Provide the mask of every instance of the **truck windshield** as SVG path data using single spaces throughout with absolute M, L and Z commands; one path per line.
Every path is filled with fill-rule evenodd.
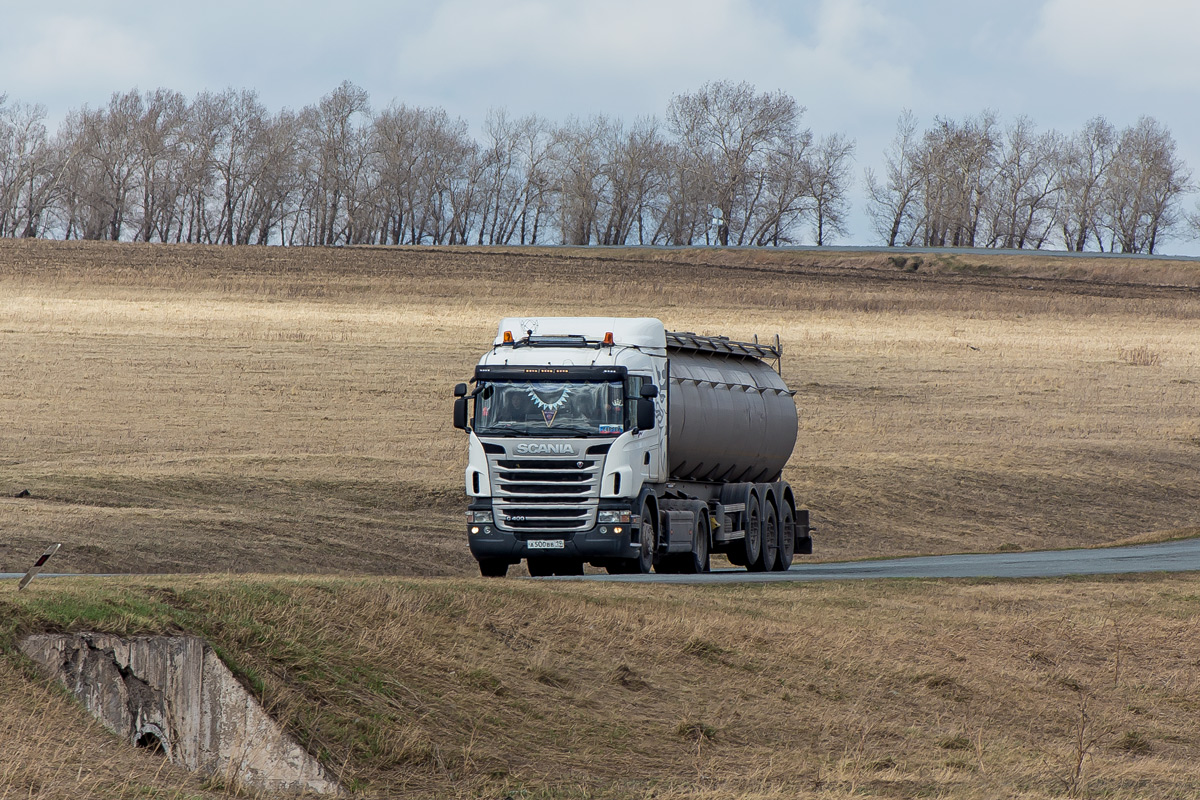
M 624 388 L 622 382 L 518 382 L 496 381 L 482 384 L 476 395 L 474 429 L 480 435 L 570 436 L 617 436 L 625 430 Z

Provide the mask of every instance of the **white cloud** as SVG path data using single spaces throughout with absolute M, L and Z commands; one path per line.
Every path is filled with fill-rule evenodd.
M 138 86 L 151 89 L 146 76 L 163 75 L 153 86 L 169 86 L 170 78 L 160 66 L 160 54 L 155 44 L 130 27 L 98 18 L 72 14 L 32 18 L 21 29 L 20 37 L 10 36 L 0 55 L 0 74 L 34 96 L 22 98 L 30 102 L 43 102 L 44 94 L 58 94 L 67 86 L 78 94 L 93 90 L 108 94 Z
M 1071 74 L 1113 82 L 1124 89 L 1167 90 L 1186 89 L 1194 93 L 1200 80 L 1200 60 L 1196 56 L 1196 36 L 1200 29 L 1200 6 L 1191 0 L 1048 0 L 1042 9 L 1030 52 Z
M 865 0 L 809 0 L 772 3 L 768 0 L 610 0 L 598 4 L 529 0 L 505 5 L 484 0 L 452 0 L 442 3 L 424 24 L 401 33 L 393 68 L 400 95 L 438 96 L 453 92 L 461 100 L 459 113 L 478 118 L 486 106 L 515 106 L 559 119 L 567 113 L 611 112 L 627 119 L 642 113 L 662 114 L 672 94 L 695 89 L 710 80 L 749 81 L 762 91 L 783 89 L 808 106 L 862 103 L 900 108 L 911 91 L 909 68 L 894 43 L 911 32 L 907 21 L 892 18 Z

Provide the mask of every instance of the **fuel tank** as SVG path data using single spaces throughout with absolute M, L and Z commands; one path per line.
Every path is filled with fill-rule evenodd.
M 793 396 L 779 374 L 765 362 L 754 357 L 673 349 L 669 342 L 668 457 L 671 479 L 713 482 L 768 482 L 777 480 L 793 450 L 797 436 L 797 412 Z

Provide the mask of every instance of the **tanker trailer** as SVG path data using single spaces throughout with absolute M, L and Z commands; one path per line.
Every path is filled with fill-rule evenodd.
M 454 425 L 468 433 L 468 463 L 465 474 L 468 544 L 484 576 L 501 576 L 524 558 L 531 575 L 580 575 L 588 563 L 614 573 L 707 572 L 710 553 L 724 553 L 731 562 L 753 571 L 787 570 L 795 554 L 813 552 L 808 510 L 797 509 L 792 489 L 780 476 L 797 439 L 797 415 L 793 397 L 777 371 L 782 346 L 667 331 L 658 319 L 545 317 L 503 319 L 491 349 L 481 357 L 471 382 L 455 386 Z

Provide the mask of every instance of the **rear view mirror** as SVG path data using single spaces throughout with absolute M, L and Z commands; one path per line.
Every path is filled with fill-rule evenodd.
M 636 428 L 640 430 L 649 430 L 653 428 L 655 424 L 655 405 L 652 399 L 643 397 L 635 400 L 636 421 L 635 419 Z
M 642 385 L 640 388 L 640 395 L 642 398 L 651 399 L 658 397 L 659 393 L 658 387 L 656 385 L 647 383 Z
M 468 389 L 467 384 L 463 383 L 457 383 L 454 388 L 454 397 L 463 397 L 467 395 Z
M 467 398 L 460 396 L 455 399 L 454 403 L 453 420 L 455 428 L 467 430 Z

